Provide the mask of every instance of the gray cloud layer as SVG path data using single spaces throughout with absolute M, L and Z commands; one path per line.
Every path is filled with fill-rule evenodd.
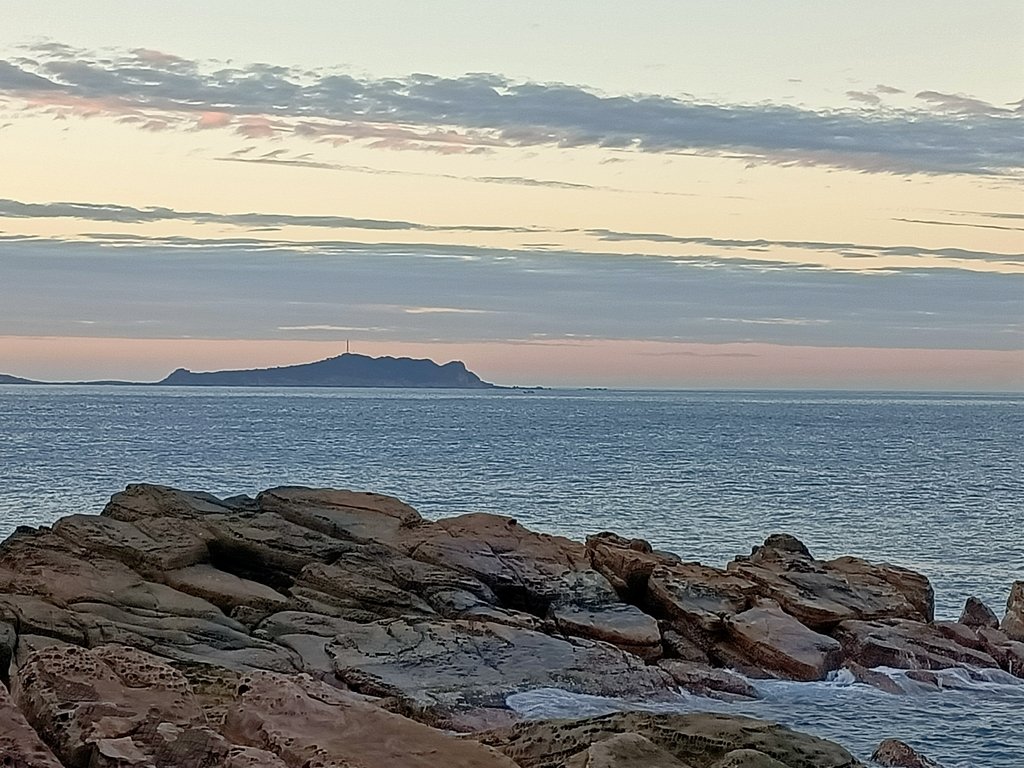
M 171 220 L 195 223 L 217 223 L 252 228 L 277 228 L 287 226 L 388 231 L 486 232 L 546 232 L 550 230 L 526 227 L 508 227 L 484 225 L 466 225 L 440 226 L 397 220 L 379 220 L 338 216 L 253 213 L 222 214 L 218 213 L 181 211 L 162 207 L 137 208 L 123 205 L 74 202 L 30 203 L 0 198 L 0 218 L 72 218 L 91 221 L 133 224 Z
M 800 165 L 817 164 L 868 171 L 983 174 L 1019 172 L 1024 166 L 1020 145 L 1024 113 L 987 105 L 970 97 L 923 90 L 917 97 L 932 109 L 909 112 L 883 108 L 822 111 L 769 103 L 749 105 L 715 104 L 656 95 L 603 95 L 579 86 L 556 83 L 516 82 L 495 74 L 469 74 L 453 79 L 418 73 L 399 78 L 368 79 L 335 72 L 312 72 L 263 64 L 213 69 L 201 63 L 150 51 L 108 56 L 54 44 L 33 47 L 31 57 L 0 61 L 0 92 L 36 102 L 113 115 L 151 129 L 167 128 L 184 115 L 192 115 L 197 127 L 232 127 L 244 137 L 262 138 L 289 133 L 326 141 L 369 140 L 379 147 L 430 149 L 446 152 L 476 152 L 499 146 L 599 147 L 654 152 L 728 153 L 773 163 Z M 231 119 L 202 117 L 215 112 Z
M 90 243 L 26 238 L 0 239 L 4 278 L 0 285 L 0 334 L 236 338 L 343 338 L 359 327 L 370 338 L 412 341 L 589 338 L 631 338 L 721 342 L 749 341 L 834 346 L 1018 349 L 1022 341 L 1024 276 L 938 268 L 862 273 L 741 259 L 718 260 L 562 252 L 532 252 L 456 246 L 327 242 L 301 245 L 242 238 L 231 241 L 173 238 L 159 241 L 123 236 Z

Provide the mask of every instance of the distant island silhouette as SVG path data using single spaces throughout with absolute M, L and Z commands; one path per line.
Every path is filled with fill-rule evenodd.
M 314 362 L 269 368 L 196 372 L 181 367 L 158 382 L 93 381 L 59 382 L 66 384 L 142 384 L 154 386 L 299 387 L 433 388 L 486 389 L 498 388 L 495 384 L 484 381 L 459 361 L 452 361 L 441 365 L 429 359 L 397 358 L 388 356 L 376 358 L 352 353 L 344 354 Z M 0 374 L 0 384 L 37 384 L 50 383 Z

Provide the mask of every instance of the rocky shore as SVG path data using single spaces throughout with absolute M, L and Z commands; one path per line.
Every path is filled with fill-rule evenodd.
M 400 500 L 375 494 L 288 487 L 227 499 L 151 485 L 134 485 L 114 496 L 100 515 L 71 514 L 47 529 L 19 528 L 0 548 L 0 765 L 22 768 L 246 768 L 399 768 L 425 766 L 497 768 L 836 768 L 862 765 L 841 746 L 767 722 L 722 714 L 660 715 L 633 712 L 579 720 L 523 721 L 506 703 L 510 694 L 543 688 L 648 701 L 672 697 L 680 688 L 713 698 L 757 697 L 750 677 L 814 681 L 844 667 L 860 681 L 899 695 L 902 690 L 876 666 L 911 670 L 919 682 L 935 681 L 935 670 L 961 667 L 976 675 L 995 668 L 1024 679 L 1024 582 L 1015 582 L 1004 617 L 970 599 L 959 622 L 934 621 L 932 589 L 926 577 L 905 568 L 848 557 L 819 561 L 794 536 L 776 534 L 721 569 L 691 562 L 611 533 L 596 534 L 583 543 L 530 531 L 510 518 L 482 513 L 429 522 Z M 875 755 L 885 765 L 929 765 L 926 760 L 889 743 Z

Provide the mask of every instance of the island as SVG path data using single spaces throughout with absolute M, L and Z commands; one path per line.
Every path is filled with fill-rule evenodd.
M 294 387 L 436 388 L 479 389 L 497 389 L 496 385 L 482 380 L 478 375 L 468 370 L 463 362 L 455 361 L 439 364 L 429 359 L 416 359 L 405 357 L 372 357 L 347 352 L 340 355 L 315 362 L 269 368 L 196 372 L 180 368 L 158 382 L 60 382 L 67 384 L 144 384 L 156 386 Z M 0 374 L 0 384 L 38 384 L 45 383 Z

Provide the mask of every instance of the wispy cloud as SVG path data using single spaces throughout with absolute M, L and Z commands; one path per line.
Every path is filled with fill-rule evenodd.
M 873 257 L 890 256 L 926 257 L 985 261 L 995 263 L 1024 264 L 1024 253 L 1001 253 L 948 247 L 944 248 L 928 248 L 911 245 L 892 246 L 841 242 L 762 239 L 734 239 L 699 236 L 681 236 L 659 233 L 643 233 L 623 232 L 604 229 L 589 229 L 587 233 L 601 240 L 619 242 L 647 242 L 689 245 L 705 245 L 728 249 L 760 250 L 772 247 L 841 254 L 845 256 Z
M 224 127 L 254 141 L 290 135 L 328 143 L 359 141 L 380 149 L 415 149 L 451 153 L 477 153 L 503 147 L 537 147 L 625 149 L 653 153 L 689 152 L 745 157 L 752 161 L 789 165 L 821 165 L 875 172 L 999 174 L 1020 172 L 1024 164 L 1019 142 L 1024 114 L 962 95 L 921 90 L 916 97 L 930 107 L 909 112 L 891 109 L 815 110 L 782 104 L 726 104 L 656 95 L 602 94 L 578 85 L 514 81 L 496 74 L 470 74 L 450 79 L 422 73 L 387 79 L 360 78 L 343 72 L 312 72 L 264 64 L 225 66 L 142 50 L 106 55 L 52 43 L 32 47 L 31 58 L 0 60 L 0 96 L 64 117 L 103 115 L 131 120 L 142 129 Z
M 338 229 L 352 229 L 384 231 L 461 232 L 507 232 L 526 233 L 551 231 L 543 228 L 482 225 L 434 225 L 398 220 L 385 220 L 323 215 L 302 215 L 271 213 L 221 213 L 177 210 L 161 207 L 138 208 L 124 205 L 75 202 L 30 203 L 7 199 L 0 199 L 0 218 L 70 218 L 89 221 L 135 224 L 174 220 L 200 224 L 215 223 L 254 229 L 278 228 L 287 226 Z

